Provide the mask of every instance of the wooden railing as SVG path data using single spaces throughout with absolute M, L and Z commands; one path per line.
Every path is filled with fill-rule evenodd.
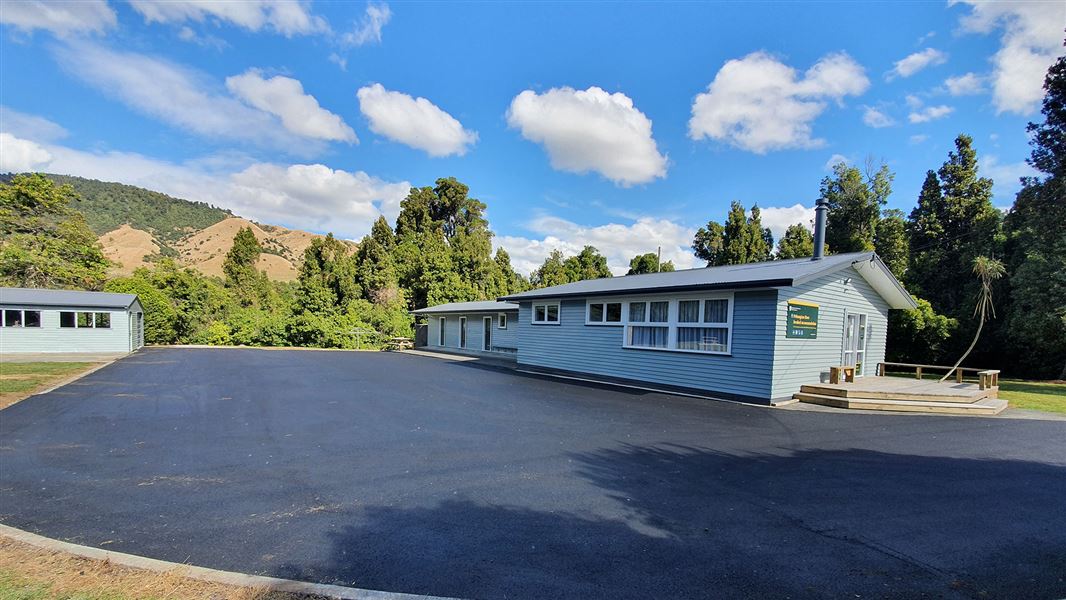
M 964 372 L 971 372 L 976 373 L 980 389 L 985 389 L 998 386 L 999 370 L 961 367 L 949 367 L 937 365 L 885 362 L 880 362 L 877 366 L 877 376 L 886 376 L 886 367 L 901 367 L 907 369 L 914 369 L 917 379 L 922 380 L 924 370 L 948 371 L 949 375 L 953 372 L 957 383 L 963 383 Z

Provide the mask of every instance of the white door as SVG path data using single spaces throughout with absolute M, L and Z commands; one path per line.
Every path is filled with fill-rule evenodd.
M 483 350 L 487 352 L 491 350 L 491 342 L 492 324 L 493 320 L 492 317 L 485 317 L 483 320 Z
M 467 321 L 466 317 L 460 317 L 459 321 L 460 329 L 460 335 L 459 348 L 467 348 Z
M 439 317 L 438 334 L 438 345 L 444 348 L 446 339 L 446 317 Z
M 867 330 L 867 314 L 847 313 L 845 317 L 845 322 L 842 365 L 854 365 L 856 377 L 862 376 L 864 372 Z

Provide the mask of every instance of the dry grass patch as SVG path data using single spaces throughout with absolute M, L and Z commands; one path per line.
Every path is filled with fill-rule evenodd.
M 6 362 L 0 365 L 0 409 L 5 408 L 22 400 L 31 395 L 95 367 L 100 363 L 88 362 L 46 362 L 12 363 Z
M 171 599 L 208 600 L 326 600 L 326 597 L 297 594 L 260 588 L 247 588 L 202 581 L 184 576 L 180 567 L 168 572 L 161 573 L 116 565 L 110 562 L 85 558 L 62 552 L 44 550 L 0 535 L 0 600 L 140 600 L 144 599 L 167 600 Z

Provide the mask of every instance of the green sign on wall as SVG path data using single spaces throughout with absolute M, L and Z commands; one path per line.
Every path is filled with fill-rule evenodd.
M 787 321 L 786 338 L 813 339 L 817 338 L 818 315 L 819 305 L 807 302 L 794 301 L 787 302 Z

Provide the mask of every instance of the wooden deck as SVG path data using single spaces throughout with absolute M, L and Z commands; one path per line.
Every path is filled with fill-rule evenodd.
M 911 412 L 993 415 L 1006 409 L 1007 403 L 997 398 L 998 387 L 992 387 L 982 390 L 978 384 L 949 381 L 921 380 L 913 378 L 885 376 L 859 377 L 852 383 L 842 383 L 838 384 L 822 383 L 803 385 L 794 398 L 800 401 L 841 408 Z

